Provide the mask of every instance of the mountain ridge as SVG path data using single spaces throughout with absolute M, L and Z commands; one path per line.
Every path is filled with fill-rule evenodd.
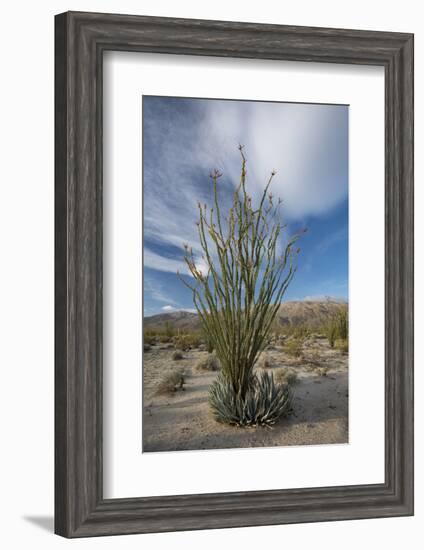
M 328 321 L 338 313 L 348 307 L 348 302 L 344 301 L 327 299 L 329 300 L 308 300 L 283 302 L 280 306 L 276 319 L 277 323 L 281 326 L 307 324 L 311 326 L 318 326 Z M 183 330 L 200 330 L 200 322 L 197 313 L 192 312 L 185 310 L 174 310 L 176 311 L 166 312 L 144 317 L 144 328 L 148 329 L 163 330 L 167 323 L 171 323 L 173 328 Z

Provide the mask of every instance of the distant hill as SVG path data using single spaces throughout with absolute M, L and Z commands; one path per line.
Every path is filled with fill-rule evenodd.
M 150 328 L 158 330 L 165 328 L 165 323 L 171 323 L 175 329 L 196 330 L 200 328 L 198 316 L 196 313 L 189 312 L 182 310 L 174 311 L 147 317 L 144 317 L 144 329 L 149 329 Z
M 348 303 L 329 299 L 320 301 L 292 301 L 281 304 L 276 321 L 280 326 L 307 324 L 311 326 L 318 326 L 328 321 L 343 309 L 346 309 Z M 159 314 L 144 318 L 144 328 L 158 330 L 164 329 L 166 323 L 170 323 L 174 329 L 189 330 L 200 330 L 200 325 L 197 313 L 178 310 L 176 311 Z
M 322 301 L 296 301 L 286 302 L 281 305 L 277 317 L 277 321 L 281 326 L 307 324 L 310 326 L 319 326 L 328 321 L 341 311 L 347 309 L 347 303 L 333 300 L 324 300 Z

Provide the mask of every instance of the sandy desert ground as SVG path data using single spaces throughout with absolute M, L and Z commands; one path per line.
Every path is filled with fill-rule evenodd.
M 281 419 L 272 428 L 260 427 L 241 428 L 218 423 L 210 412 L 207 399 L 208 389 L 217 372 L 198 372 L 195 367 L 199 361 L 207 356 L 207 352 L 195 349 L 183 353 L 183 359 L 175 361 L 171 358 L 175 348 L 170 344 L 156 344 L 144 353 L 143 378 L 143 452 L 205 449 L 328 444 L 348 442 L 348 354 L 342 351 L 330 348 L 327 339 L 317 336 L 304 341 L 301 358 L 293 358 L 286 353 L 281 345 L 270 346 L 265 352 L 271 364 L 270 370 L 286 367 L 293 369 L 298 375 L 297 383 L 293 387 L 295 393 L 291 415 Z M 183 368 L 186 376 L 185 389 L 176 391 L 170 395 L 157 395 L 157 387 L 164 372 Z

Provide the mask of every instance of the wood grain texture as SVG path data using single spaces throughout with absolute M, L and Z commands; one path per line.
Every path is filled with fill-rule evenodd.
M 56 16 L 55 99 L 55 232 L 55 321 L 55 532 L 66 537 L 76 537 L 352 519 L 409 515 L 413 514 L 413 38 L 411 34 L 162 18 L 69 12 Z M 102 485 L 102 97 L 102 55 L 105 50 L 114 50 L 376 65 L 385 66 L 385 173 L 385 354 L 386 383 L 385 388 L 385 480 L 383 484 L 336 487 L 103 500 Z

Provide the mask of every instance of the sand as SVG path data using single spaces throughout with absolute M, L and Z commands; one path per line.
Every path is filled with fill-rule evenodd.
M 184 352 L 182 360 L 176 361 L 172 360 L 173 348 L 168 344 L 157 344 L 143 354 L 143 452 L 280 446 L 348 443 L 348 355 L 339 350 L 330 348 L 326 339 L 317 338 L 304 344 L 301 358 L 296 359 L 287 355 L 281 346 L 272 346 L 265 352 L 272 365 L 270 371 L 287 365 L 298 373 L 298 381 L 293 387 L 295 393 L 291 415 L 280 419 L 273 427 L 255 427 L 243 428 L 219 423 L 212 417 L 207 400 L 208 389 L 216 376 L 217 372 L 197 372 L 195 366 L 208 353 L 197 349 Z M 164 372 L 183 368 L 187 374 L 185 388 L 168 395 L 157 395 L 157 386 Z M 326 377 L 319 374 L 319 367 L 328 367 Z

